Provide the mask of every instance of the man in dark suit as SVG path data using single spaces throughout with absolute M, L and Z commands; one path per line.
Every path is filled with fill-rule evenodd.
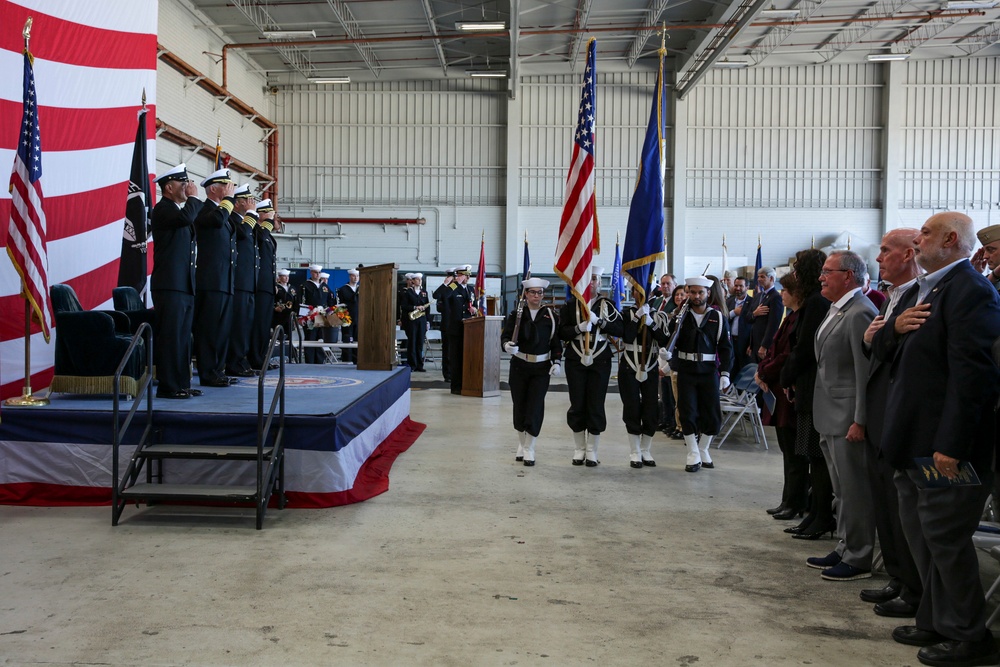
M 449 338 L 447 334 L 446 297 L 451 291 L 449 286 L 454 280 L 455 268 L 448 268 L 444 281 L 436 288 L 432 294 L 436 302 L 436 307 L 440 318 L 441 340 L 441 354 L 442 372 L 444 380 L 450 383 L 451 379 L 450 364 L 450 351 Z
M 897 490 L 893 480 L 894 470 L 882 454 L 879 445 L 883 433 L 886 396 L 889 389 L 889 366 L 872 357 L 870 363 L 866 395 L 868 420 L 866 434 L 869 481 L 872 489 L 873 513 L 884 566 L 891 579 L 883 589 L 863 589 L 860 594 L 862 600 L 875 603 L 874 611 L 877 615 L 903 618 L 915 616 L 922 594 L 922 585 L 918 571 L 901 525 Z M 913 241 L 919 231 L 915 229 L 897 228 L 883 235 L 877 260 L 882 278 L 892 284 L 890 296 L 864 335 L 864 349 L 869 357 L 873 337 L 889 318 L 902 312 L 901 298 L 914 284 L 921 271 L 916 261 Z
M 968 260 L 976 241 L 972 220 L 961 213 L 947 212 L 933 215 L 923 225 L 915 241 L 917 263 L 927 272 L 903 298 L 901 314 L 890 317 L 873 338 L 873 354 L 881 363 L 889 365 L 889 385 L 880 447 L 886 459 L 894 468 L 903 528 L 922 579 L 923 593 L 914 625 L 897 627 L 892 634 L 899 643 L 921 646 L 917 659 L 928 665 L 993 665 L 1000 660 L 995 640 L 985 624 L 987 615 L 977 555 L 971 541 L 993 482 L 995 421 L 992 414 L 1000 391 L 1000 373 L 991 356 L 991 346 L 1000 335 L 1000 295 Z M 918 459 L 928 460 L 934 474 L 955 481 L 961 464 L 972 464 L 982 484 L 926 488 L 926 479 Z
M 359 303 L 359 271 L 355 269 L 348 269 L 349 282 L 337 289 L 336 296 L 339 304 L 346 306 L 352 321 L 351 325 L 341 328 L 342 340 L 346 343 L 357 343 Z M 343 359 L 352 363 L 357 363 L 357 350 L 348 348 L 344 350 Z
M 275 300 L 276 260 L 276 243 L 272 235 L 273 221 L 275 214 L 271 199 L 264 199 L 257 206 L 256 210 L 260 217 L 259 224 L 254 228 L 255 242 L 259 257 L 259 265 L 255 289 L 253 324 L 251 332 L 248 359 L 253 369 L 261 370 L 269 364 L 269 356 L 266 348 L 270 341 L 270 331 Z M 285 333 L 286 337 L 290 335 L 286 328 Z
M 256 201 L 248 183 L 235 190 L 236 203 L 235 212 L 242 216 L 241 224 L 237 225 L 236 234 L 237 253 L 233 300 L 233 312 L 226 363 L 226 375 L 251 378 L 255 375 L 248 358 L 254 318 L 256 285 L 259 269 L 259 252 L 256 245 L 256 237 L 255 228 L 260 215 L 256 211 Z
M 198 249 L 196 265 L 196 290 L 194 322 L 194 345 L 200 384 L 204 386 L 225 387 L 237 383 L 238 379 L 224 375 L 232 318 L 232 298 L 234 289 L 236 260 L 236 229 L 242 222 L 243 216 L 234 212 L 235 202 L 235 184 L 228 169 L 219 169 L 201 182 L 207 198 L 195 222 Z
M 740 371 L 749 361 L 748 350 L 750 346 L 751 329 L 752 327 L 750 306 L 751 300 L 747 294 L 746 278 L 736 277 L 733 281 L 731 293 L 727 300 L 727 309 L 729 313 L 729 322 L 734 350 L 734 364 L 731 377 L 737 377 Z
M 867 269 L 864 260 L 854 252 L 838 250 L 827 257 L 820 275 L 821 295 L 832 302 L 827 315 L 817 330 L 815 341 L 817 371 L 813 400 L 813 421 L 820 438 L 820 446 L 829 470 L 837 509 L 836 526 L 838 545 L 828 556 L 807 559 L 808 566 L 822 569 L 822 578 L 831 581 L 846 581 L 870 577 L 875 537 L 875 526 L 872 517 L 872 498 L 868 480 L 865 438 L 866 415 L 866 391 L 869 363 L 863 352 L 863 335 L 878 311 L 862 292 Z
M 750 304 L 750 317 L 751 323 L 750 342 L 748 354 L 752 362 L 758 363 L 770 346 L 781 322 L 784 310 L 780 295 L 775 287 L 776 275 L 774 268 L 764 266 L 757 272 L 757 290 Z
M 452 394 L 461 395 L 463 379 L 464 339 L 464 320 L 473 316 L 471 306 L 474 300 L 471 287 L 467 285 L 471 272 L 471 265 L 463 265 L 455 268 L 455 279 L 447 286 L 449 291 L 445 295 L 445 303 L 443 329 L 444 335 L 448 337 L 450 360 L 450 388 Z
M 156 179 L 161 188 L 161 198 L 152 211 L 152 228 L 154 239 L 154 264 L 151 280 L 151 286 L 154 306 L 155 360 L 158 381 L 157 398 L 186 399 L 202 394 L 200 390 L 191 389 L 191 336 L 195 299 L 195 269 L 196 247 L 194 221 L 202 207 L 202 202 L 196 198 L 197 185 L 190 181 L 185 164 L 181 164 Z

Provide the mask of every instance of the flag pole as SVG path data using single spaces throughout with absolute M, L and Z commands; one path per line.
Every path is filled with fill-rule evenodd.
M 10 406 L 27 407 L 34 407 L 48 405 L 50 401 L 46 398 L 40 398 L 32 395 L 31 382 L 30 350 L 31 330 L 31 303 L 22 276 L 22 294 L 25 304 L 25 358 L 24 385 L 21 397 L 8 398 L 3 404 Z M 23 28 L 24 49 L 30 59 L 29 48 L 30 34 L 33 18 L 29 16 Z

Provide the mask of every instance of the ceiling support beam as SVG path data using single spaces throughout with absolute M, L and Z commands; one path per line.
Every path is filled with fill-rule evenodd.
M 382 65 L 376 55 L 374 49 L 368 41 L 349 8 L 345 0 L 327 0 L 328 4 L 350 39 L 355 40 L 354 45 L 372 74 L 377 78 L 382 70 Z
M 663 12 L 666 8 L 669 0 L 650 0 L 645 17 L 636 32 L 626 58 L 627 66 L 632 68 L 644 49 L 650 35 L 650 31 L 660 22 L 660 18 Z
M 273 30 L 280 30 L 281 26 L 273 19 L 264 7 L 252 0 L 232 0 L 235 7 L 261 32 Z M 314 76 L 314 67 L 304 51 L 294 46 L 283 45 L 276 43 L 275 48 L 281 55 L 294 69 L 307 78 Z
M 864 18 L 866 19 L 881 18 L 891 20 L 894 14 L 911 1 L 909 0 L 880 0 L 876 4 L 857 13 L 853 18 L 845 21 L 846 29 L 836 33 L 828 40 L 820 44 L 817 50 L 821 57 L 823 62 L 830 62 L 844 52 L 854 44 L 860 41 L 876 27 L 874 22 L 857 23 L 853 20 Z
M 579 58 L 582 42 L 583 44 L 583 33 L 582 29 L 587 25 L 592 7 L 592 0 L 579 0 L 573 24 L 573 28 L 578 32 L 573 32 L 568 53 L 571 72 L 575 72 L 576 64 Z
M 516 99 L 519 88 L 519 53 L 520 21 L 520 0 L 510 0 L 510 22 L 509 31 L 510 35 L 508 85 L 508 89 L 509 99 L 513 100 Z
M 437 38 L 438 34 L 436 23 L 436 18 L 433 14 L 430 4 L 430 0 L 421 0 L 421 4 L 427 21 L 430 33 Z M 448 77 L 447 62 L 439 39 L 434 39 L 433 43 L 444 77 Z
M 773 27 L 755 43 L 749 47 L 750 56 L 756 65 L 760 64 L 793 34 L 801 24 L 795 22 L 791 25 L 781 24 Z M 800 10 L 798 20 L 806 21 L 827 3 L 827 0 L 805 0 L 791 8 Z

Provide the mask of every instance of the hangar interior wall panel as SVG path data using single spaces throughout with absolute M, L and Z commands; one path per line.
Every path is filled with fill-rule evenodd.
M 519 168 L 520 206 L 561 206 L 564 199 L 565 183 L 572 153 L 572 143 L 581 96 L 582 74 L 571 76 L 536 76 L 523 78 L 520 89 L 522 126 L 520 154 L 522 163 Z M 597 86 L 596 120 L 595 195 L 598 206 L 629 206 L 634 187 L 641 149 L 651 109 L 655 73 L 637 72 L 621 74 L 598 75 Z M 665 120 L 665 139 L 670 146 L 672 129 L 669 115 Z
M 465 206 L 502 205 L 506 186 L 506 95 L 496 82 L 460 82 L 435 83 L 407 82 L 357 85 L 345 90 L 307 89 L 292 91 L 282 95 L 277 114 L 282 133 L 280 177 L 284 203 L 295 215 L 325 211 L 331 207 L 371 204 L 382 205 L 436 205 Z
M 990 209 L 1000 204 L 1000 61 L 995 58 L 967 59 L 906 62 L 904 82 L 905 102 L 903 130 L 901 208 L 973 210 Z
M 688 207 L 779 208 L 873 208 L 880 204 L 881 174 L 880 154 L 882 138 L 881 117 L 883 95 L 881 70 L 870 65 L 831 66 L 714 71 L 689 97 L 687 200 Z
M 266 169 L 265 131 L 163 62 L 157 61 L 158 100 L 157 117 L 166 123 L 210 145 L 214 144 L 217 134 L 221 132 L 223 151 L 235 158 L 261 170 Z M 161 45 L 221 85 L 222 75 L 218 57 L 210 55 L 220 53 L 224 42 L 201 21 L 199 13 L 191 9 L 181 0 L 160 0 L 158 40 Z M 239 53 L 230 53 L 228 66 L 229 89 L 236 96 L 273 120 L 274 97 L 264 93 L 265 79 Z M 157 145 L 157 166 L 159 171 L 185 161 L 193 178 L 205 176 L 213 170 L 211 160 L 200 156 L 192 156 L 191 150 L 158 138 Z

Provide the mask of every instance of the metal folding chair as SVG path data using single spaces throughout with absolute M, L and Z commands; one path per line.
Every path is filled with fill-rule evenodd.
M 725 442 L 737 424 L 745 424 L 744 420 L 749 421 L 754 438 L 756 444 L 763 443 L 764 447 L 768 448 L 760 411 L 757 401 L 757 397 L 761 390 L 754 380 L 754 376 L 757 368 L 757 364 L 748 364 L 739 373 L 733 383 L 730 392 L 720 396 L 720 403 L 723 414 L 722 435 L 716 442 L 717 450 Z

